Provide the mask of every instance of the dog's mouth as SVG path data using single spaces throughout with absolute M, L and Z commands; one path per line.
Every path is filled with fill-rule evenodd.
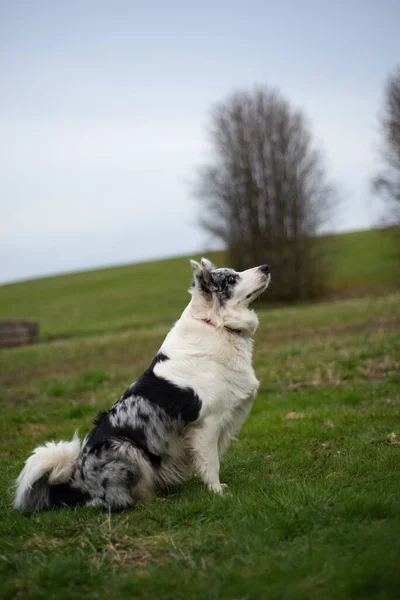
M 248 300 L 249 304 L 252 302 L 267 289 L 268 285 L 269 285 L 270 277 L 268 276 L 262 285 L 261 285 L 247 295 L 246 298 Z

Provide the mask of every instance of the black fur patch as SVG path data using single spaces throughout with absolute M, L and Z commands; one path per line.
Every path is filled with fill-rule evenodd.
M 138 421 L 144 422 L 145 423 L 149 423 L 150 419 L 150 415 L 145 413 L 139 412 L 137 414 Z
M 169 357 L 163 353 L 161 352 L 159 352 L 155 357 L 152 362 L 148 369 L 149 370 L 153 370 L 157 363 L 162 362 L 169 360 Z
M 158 407 L 165 411 L 170 418 L 180 418 L 186 422 L 193 422 L 198 418 L 201 407 L 201 401 L 191 388 L 181 388 L 154 374 L 153 370 L 149 368 L 134 385 L 131 389 L 131 394 L 145 398 L 154 406 Z
M 185 422 L 195 421 L 199 416 L 201 405 L 201 401 L 191 388 L 180 388 L 162 378 L 155 375 L 154 368 L 159 362 L 163 362 L 170 359 L 165 354 L 158 353 L 149 367 L 139 380 L 130 386 L 118 402 L 120 408 L 130 401 L 135 403 L 135 397 L 143 398 L 159 414 L 164 412 L 167 416 L 173 419 L 180 419 Z M 94 427 L 87 437 L 85 447 L 91 454 L 100 455 L 102 451 L 109 448 L 115 438 L 127 440 L 143 451 L 154 467 L 159 467 L 161 463 L 161 457 L 156 455 L 149 450 L 146 435 L 147 428 L 151 420 L 151 415 L 139 411 L 135 422 L 128 422 L 116 425 L 111 421 L 112 409 L 107 413 L 99 413 L 94 422 Z
M 90 453 L 100 457 L 104 450 L 110 450 L 113 439 L 124 439 L 132 443 L 138 448 L 142 450 L 153 466 L 158 467 L 161 462 L 161 457 L 154 454 L 147 448 L 146 439 L 144 431 L 141 427 L 137 427 L 133 424 L 127 424 L 123 426 L 114 426 L 110 421 L 108 412 L 102 419 L 100 423 L 89 433 L 85 447 Z
M 212 294 L 212 284 L 211 279 L 207 281 L 205 279 L 203 273 L 200 273 L 200 274 L 196 276 L 198 284 L 200 290 L 203 295 L 208 296 Z
M 93 425 L 95 426 L 99 425 L 102 420 L 107 414 L 106 412 L 102 412 L 100 411 L 97 415 L 93 421 Z
M 138 396 L 144 398 L 149 401 L 152 405 L 164 410 L 172 418 L 181 418 L 186 422 L 192 422 L 197 419 L 201 408 L 201 401 L 191 388 L 181 388 L 154 374 L 154 367 L 160 362 L 164 362 L 170 358 L 162 353 L 158 353 L 145 373 L 132 385 L 128 388 L 120 400 L 128 399 L 131 396 Z M 146 416 L 141 414 L 143 421 L 147 422 Z
M 169 357 L 163 353 L 161 353 L 161 352 L 157 354 L 148 368 L 145 373 L 153 372 L 154 368 L 159 362 L 163 362 L 170 359 L 169 358 Z M 124 393 L 120 399 L 120 400 L 124 400 L 134 394 L 138 395 L 134 390 L 137 383 L 136 381 L 135 383 L 128 387 L 128 388 Z
M 71 506 L 82 505 L 86 503 L 90 498 L 89 494 L 85 493 L 82 489 L 72 487 L 68 484 L 60 484 L 56 485 L 51 485 L 49 488 L 49 496 L 50 508 L 57 507 L 64 505 Z

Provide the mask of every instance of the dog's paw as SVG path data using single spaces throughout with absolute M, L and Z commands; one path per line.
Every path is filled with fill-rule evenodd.
M 222 484 L 218 482 L 219 483 L 210 484 L 208 485 L 208 489 L 213 492 L 215 493 L 222 494 L 224 489 L 225 489 L 229 486 L 226 484 L 222 483 Z

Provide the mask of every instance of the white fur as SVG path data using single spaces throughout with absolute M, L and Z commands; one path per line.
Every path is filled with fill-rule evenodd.
M 199 419 L 187 428 L 187 440 L 191 452 L 194 469 L 210 490 L 221 494 L 223 486 L 219 479 L 220 461 L 232 437 L 239 429 L 251 410 L 259 385 L 252 366 L 253 341 L 250 336 L 255 332 L 258 322 L 256 314 L 247 307 L 252 298 L 245 298 L 253 289 L 266 288 L 269 283 L 260 274 L 259 268 L 255 268 L 241 273 L 241 279 L 233 299 L 220 309 L 208 299 L 194 290 L 192 299 L 179 320 L 167 336 L 160 350 L 172 360 L 158 363 L 155 368 L 155 374 L 180 387 L 191 387 L 203 402 Z M 213 266 L 203 259 L 201 265 L 191 260 L 194 275 L 202 268 L 209 269 Z M 206 323 L 203 319 L 210 319 L 215 326 Z
M 24 509 L 26 505 L 26 499 L 33 484 L 43 476 L 49 474 L 49 483 L 53 485 L 57 484 L 66 483 L 71 479 L 80 450 L 81 444 L 76 432 L 71 442 L 48 442 L 43 446 L 37 447 L 29 458 L 26 460 L 25 465 L 16 482 L 16 493 L 14 503 L 14 508 L 19 509 Z

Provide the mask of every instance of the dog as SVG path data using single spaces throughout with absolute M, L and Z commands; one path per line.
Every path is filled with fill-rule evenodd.
M 138 380 L 132 384 L 107 413 L 100 413 L 94 422 L 94 426 L 81 445 L 76 433 L 71 442 L 49 442 L 35 449 L 16 481 L 14 508 L 25 511 L 39 511 L 62 506 L 96 506 L 118 511 L 131 507 L 146 499 L 156 490 L 179 483 L 194 471 L 211 492 L 221 493 L 226 486 L 219 481 L 220 462 L 232 438 L 250 413 L 259 385 L 252 366 L 253 337 L 259 321 L 250 305 L 270 284 L 269 266 L 264 265 L 240 272 L 226 268 L 217 268 L 208 260 L 203 258 L 200 263 L 191 259 L 193 281 L 190 288 L 191 300 L 180 318 L 170 331 L 150 366 Z

